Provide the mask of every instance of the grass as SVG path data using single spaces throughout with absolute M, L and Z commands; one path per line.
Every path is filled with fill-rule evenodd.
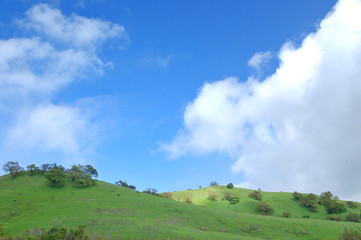
M 360 224 L 356 223 L 325 221 L 328 215 L 321 207 L 318 213 L 311 213 L 292 198 L 291 193 L 262 193 L 265 201 L 275 209 L 275 213 L 271 216 L 265 216 L 257 215 L 254 209 L 256 201 L 247 197 L 250 190 L 235 188 L 230 190 L 222 186 L 172 193 L 175 201 L 147 194 L 141 193 L 104 182 L 98 181 L 96 186 L 83 189 L 74 187 L 69 183 L 61 188 L 53 188 L 48 185 L 45 179 L 41 175 L 27 176 L 21 176 L 13 179 L 8 175 L 0 177 L 0 222 L 3 226 L 6 235 L 19 236 L 24 235 L 27 229 L 39 228 L 44 227 L 48 229 L 53 226 L 75 227 L 81 224 L 86 226 L 86 233 L 91 236 L 101 236 L 105 238 L 112 239 L 336 239 L 344 228 L 357 228 Z M 231 191 L 232 195 L 240 197 L 240 202 L 232 206 L 225 200 L 212 201 L 207 198 L 210 190 L 214 191 L 220 196 L 226 191 Z M 292 218 L 282 218 L 283 211 L 291 212 Z M 183 202 L 187 196 L 192 196 L 193 204 Z M 359 213 L 359 209 L 348 209 L 348 212 L 355 212 Z M 309 215 L 309 219 L 302 218 L 303 213 Z

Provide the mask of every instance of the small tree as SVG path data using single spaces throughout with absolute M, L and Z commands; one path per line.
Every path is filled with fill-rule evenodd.
M 350 214 L 346 215 L 346 221 L 351 222 L 360 222 L 360 218 L 358 214 L 352 213 L 348 213 Z
M 228 183 L 226 187 L 230 189 L 231 189 L 235 186 L 231 183 L 229 183 L 229 185 Z
M 66 181 L 66 173 L 64 172 L 64 168 L 60 165 L 59 167 L 57 166 L 54 167 L 50 170 L 45 173 L 45 177 L 53 187 L 57 187 L 65 185 Z
M 256 206 L 256 210 L 259 214 L 266 215 L 271 215 L 274 211 L 274 209 L 268 204 L 264 202 L 260 202 L 262 201 L 258 202 Z
M 227 191 L 223 193 L 223 198 L 229 201 L 230 201 L 232 197 L 232 193 L 228 191 Z
M 24 170 L 19 164 L 18 162 L 14 162 L 11 161 L 7 162 L 7 163 L 3 165 L 3 169 L 6 173 L 9 172 L 10 172 L 11 176 L 14 178 L 22 173 Z
M 158 189 L 154 189 L 148 188 L 144 191 L 142 192 L 145 193 L 153 195 L 156 195 L 158 191 L 156 190 Z
M 342 221 L 342 218 L 340 216 L 333 214 L 329 216 L 328 215 L 327 220 L 336 221 Z
M 288 218 L 289 218 L 293 215 L 289 212 L 283 212 L 282 216 L 283 214 L 283 217 Z
M 360 240 L 361 238 L 361 232 L 358 232 L 361 230 L 349 229 L 345 228 L 344 230 L 339 237 L 339 240 Z
M 346 203 L 349 208 L 353 208 L 354 209 L 358 208 L 358 204 L 355 202 L 351 201 L 347 201 Z
M 82 166 L 84 165 L 74 165 L 71 167 L 72 168 L 67 170 L 68 176 L 71 177 L 74 186 L 81 187 L 88 187 L 92 186 L 96 184 L 96 181 L 91 177 L 93 176 L 97 176 L 97 173 L 95 169 L 90 165 Z
M 256 200 L 261 201 L 263 197 L 263 196 L 259 190 L 254 190 L 253 192 L 249 193 L 249 197 Z
M 44 172 L 48 172 L 46 171 L 50 170 L 51 165 L 49 164 L 42 164 L 40 168 L 43 175 L 46 173 Z
M 209 191 L 208 194 L 208 198 L 213 201 L 216 201 L 218 197 L 218 195 L 213 191 Z
M 27 168 L 28 174 L 31 176 L 35 175 L 34 174 L 39 172 L 39 168 L 34 165 L 36 164 L 30 164 L 32 165 L 28 165 Z
M 217 186 L 218 184 L 218 183 L 214 181 L 210 183 L 211 188 L 213 186 Z

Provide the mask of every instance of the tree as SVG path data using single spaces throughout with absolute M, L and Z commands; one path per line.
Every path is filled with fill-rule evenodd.
M 216 201 L 218 197 L 218 195 L 213 191 L 209 191 L 208 194 L 209 199 L 213 201 Z
M 346 215 L 346 221 L 351 222 L 360 222 L 360 218 L 358 214 L 354 213 L 348 213 L 350 214 Z
M 144 191 L 142 192 L 145 193 L 153 195 L 156 195 L 157 193 L 157 189 L 154 189 L 148 188 Z
M 18 162 L 14 162 L 11 161 L 7 162 L 7 163 L 3 165 L 3 169 L 6 173 L 9 172 L 10 172 L 11 176 L 14 178 L 18 175 L 20 175 L 24 170 L 25 169 L 21 167 Z
M 97 171 L 90 165 L 82 166 L 84 165 L 74 165 L 71 167 L 72 168 L 67 170 L 68 175 L 70 176 L 74 185 L 78 187 L 88 187 L 92 186 L 96 184 L 96 182 L 93 178 L 92 180 L 92 176 L 97 176 Z
M 50 164 L 42 164 L 40 168 L 43 175 L 45 174 L 45 172 L 49 170 L 51 166 Z
M 64 168 L 60 165 L 59 167 L 57 166 L 54 167 L 45 173 L 45 177 L 53 187 L 57 187 L 65 185 L 66 181 L 66 173 L 64 172 Z
M 235 186 L 231 183 L 229 183 L 228 185 L 227 183 L 227 188 L 231 189 Z
M 31 177 L 32 176 L 36 173 L 39 172 L 39 168 L 34 165 L 36 164 L 32 164 L 27 166 L 28 173 Z
M 274 211 L 274 209 L 268 204 L 264 202 L 262 202 L 261 201 L 257 203 L 256 207 L 256 211 L 261 214 L 264 215 L 271 215 Z
M 128 185 L 126 181 L 118 180 L 120 181 L 115 182 L 115 184 L 120 186 L 134 190 L 137 188 L 133 185 Z
M 210 183 L 210 186 L 217 186 L 219 184 L 217 182 L 213 181 Z
M 263 197 L 263 196 L 259 190 L 254 190 L 253 192 L 249 193 L 249 197 L 256 200 L 261 201 Z

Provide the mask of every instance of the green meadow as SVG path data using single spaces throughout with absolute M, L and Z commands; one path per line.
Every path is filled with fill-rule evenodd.
M 332 221 L 326 220 L 329 215 L 321 204 L 318 212 L 311 212 L 294 199 L 292 193 L 276 192 L 262 192 L 264 201 L 274 208 L 274 213 L 270 216 L 258 215 L 255 207 L 258 201 L 247 197 L 252 190 L 236 188 L 229 189 L 224 186 L 216 186 L 172 193 L 173 200 L 135 191 L 112 184 L 100 181 L 93 187 L 85 188 L 74 187 L 70 182 L 63 187 L 55 188 L 50 186 L 45 178 L 40 175 L 29 176 L 25 175 L 12 178 L 8 175 L 0 176 L 0 222 L 6 236 L 23 236 L 37 228 L 49 229 L 54 226 L 72 228 L 84 224 L 86 233 L 91 239 L 136 239 L 337 239 L 342 231 L 346 228 L 358 229 L 361 224 L 342 221 Z M 231 204 L 222 197 L 229 191 L 233 196 L 239 197 L 239 203 Z M 360 214 L 360 206 L 355 209 L 347 208 L 346 212 L 338 215 L 344 220 L 346 215 L 351 212 Z M 209 194 L 210 190 L 217 194 L 217 200 L 209 200 Z M 283 217 L 283 212 L 292 213 L 290 218 Z M 184 202 L 190 198 L 192 203 Z

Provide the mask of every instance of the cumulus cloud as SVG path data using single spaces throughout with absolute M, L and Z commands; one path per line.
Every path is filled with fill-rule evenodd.
M 31 150 L 41 152 L 57 152 L 74 161 L 81 161 L 86 153 L 93 151 L 93 140 L 97 137 L 89 133 L 96 132 L 95 124 L 88 113 L 88 105 L 78 105 L 71 103 L 53 104 L 52 99 L 54 94 L 73 81 L 82 79 L 92 71 L 99 73 L 112 64 L 103 62 L 97 55 L 101 45 L 105 41 L 112 38 L 124 38 L 126 34 L 123 27 L 110 22 L 73 15 L 69 17 L 64 15 L 57 9 L 52 8 L 45 4 L 39 4 L 28 10 L 23 19 L 17 20 L 18 26 L 28 30 L 23 38 L 15 38 L 0 40 L 0 116 L 4 119 L 13 119 L 8 121 L 6 126 L 2 125 L 2 129 L 6 134 L 1 151 L 6 151 L 7 147 Z
M 248 64 L 250 67 L 254 67 L 256 70 L 260 70 L 263 64 L 265 64 L 272 56 L 270 52 L 268 51 L 266 52 L 259 52 L 255 53 L 252 57 L 248 62 Z
M 93 19 L 80 16 L 74 14 L 70 17 L 64 16 L 58 9 L 54 9 L 45 4 L 39 4 L 30 9 L 26 13 L 26 18 L 19 21 L 21 25 L 58 41 L 74 44 L 78 47 L 92 47 L 97 44 L 101 43 L 107 39 L 116 37 L 127 38 L 127 36 L 124 27 L 108 21 L 104 21 L 97 19 Z
M 218 151 L 228 153 L 236 162 L 230 167 L 230 171 L 243 173 L 246 180 L 239 185 L 276 191 L 299 191 L 319 193 L 323 191 L 330 190 L 344 198 L 361 199 L 361 175 L 357 173 L 361 166 L 361 92 L 361 2 L 357 0 L 341 0 L 320 24 L 316 32 L 309 34 L 298 47 L 286 42 L 281 49 L 278 56 L 280 63 L 274 74 L 261 81 L 250 78 L 246 81 L 241 81 L 235 77 L 229 77 L 219 81 L 205 84 L 194 101 L 189 103 L 184 112 L 184 129 L 180 130 L 171 143 L 164 144 L 160 147 L 169 153 L 172 158 L 191 153 L 204 154 Z

